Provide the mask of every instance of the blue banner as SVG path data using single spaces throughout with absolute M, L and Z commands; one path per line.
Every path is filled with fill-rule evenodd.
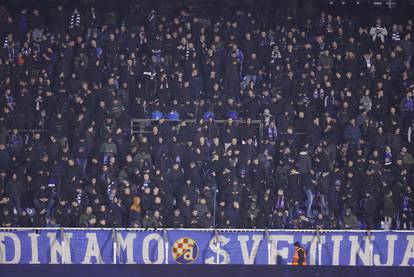
M 32 264 L 230 264 L 287 265 L 291 263 L 294 252 L 293 242 L 299 241 L 307 251 L 308 265 L 337 265 L 414 266 L 414 232 L 376 231 L 370 233 L 354 231 L 324 231 L 317 235 L 314 231 L 247 231 L 169 230 L 146 231 L 142 230 L 101 230 L 49 229 L 35 230 L 26 229 L 12 231 L 6 230 L 0 231 L 0 264 Z

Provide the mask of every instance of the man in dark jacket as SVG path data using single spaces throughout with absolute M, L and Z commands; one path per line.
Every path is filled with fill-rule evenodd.
M 238 202 L 234 201 L 230 207 L 226 210 L 225 215 L 226 221 L 225 223 L 227 228 L 239 228 L 240 222 L 241 224 L 240 206 Z
M 384 220 L 384 230 L 390 230 L 392 227 L 393 220 L 395 215 L 396 207 L 392 198 L 392 192 L 390 191 L 385 193 L 383 203 L 383 208 L 382 213 Z
M 47 213 L 49 213 L 54 204 L 54 199 L 53 199 L 51 190 L 44 184 L 41 184 L 40 186 L 35 193 L 34 202 L 34 206 L 40 213 L 40 211 L 44 211 Z
M 19 179 L 16 173 L 11 174 L 11 179 L 6 185 L 6 191 L 8 196 L 9 196 L 13 210 L 14 215 L 19 215 L 21 211 L 21 200 L 20 202 L 24 190 L 22 182 Z
M 172 228 L 184 228 L 185 224 L 185 220 L 181 213 L 179 209 L 175 209 L 173 215 L 168 217 L 167 226 L 167 227 Z
M 376 227 L 376 212 L 377 205 L 375 197 L 370 192 L 366 192 L 366 194 L 364 200 L 364 216 L 365 224 L 368 229 L 375 229 Z

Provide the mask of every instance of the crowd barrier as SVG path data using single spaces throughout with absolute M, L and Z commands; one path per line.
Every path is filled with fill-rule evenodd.
M 73 229 L 45 228 L 19 229 L 0 229 L 0 264 L 207 264 L 250 265 L 290 265 L 294 252 L 294 242 L 299 241 L 307 251 L 308 265 L 379 266 L 414 266 L 414 231 L 326 231 L 304 230 L 223 230 L 171 229 L 155 230 L 133 229 Z

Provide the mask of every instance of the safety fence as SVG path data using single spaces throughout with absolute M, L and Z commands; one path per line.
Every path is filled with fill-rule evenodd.
M 150 127 L 159 125 L 160 120 L 156 119 L 132 119 L 130 123 L 130 132 L 132 135 L 137 134 L 142 134 L 151 133 Z M 201 121 L 193 119 L 178 120 L 162 119 L 163 123 L 173 124 L 179 129 L 182 123 L 184 123 L 187 125 L 193 125 L 200 124 Z M 257 130 L 257 139 L 263 134 L 263 130 L 264 126 L 263 121 L 259 120 L 252 120 L 251 123 Z M 229 120 L 214 120 L 214 123 L 221 127 L 228 124 Z M 237 126 L 242 126 L 247 124 L 247 120 L 231 120 Z
M 22 228 L 12 229 L 0 229 L 0 263 L 5 264 L 183 264 L 278 265 L 289 265 L 294 257 L 294 242 L 299 241 L 306 250 L 308 264 L 313 265 L 414 266 L 414 231 L 339 231 L 291 230 L 238 230 L 220 229 L 216 230 L 202 229 L 161 229 L 155 230 L 133 229 L 34 228 L 30 229 Z

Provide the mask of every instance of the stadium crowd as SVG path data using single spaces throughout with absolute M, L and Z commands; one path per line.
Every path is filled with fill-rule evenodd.
M 385 23 L 377 17 L 369 26 L 354 18 L 323 12 L 298 24 L 295 12 L 286 8 L 267 18 L 246 8 L 199 18 L 184 8 L 165 16 L 157 10 L 133 6 L 124 14 L 109 11 L 101 12 L 92 5 L 75 5 L 58 4 L 48 11 L 31 7 L 12 14 L 5 6 L 0 7 L 0 35 L 3 43 L 0 60 L 0 227 L 113 227 L 174 228 L 413 229 L 413 183 L 412 128 L 414 121 L 414 82 L 412 64 L 414 26 L 412 20 L 399 24 Z M 155 115 L 156 119 L 146 132 L 131 133 L 131 118 L 150 118 Z M 172 113 L 178 121 L 165 120 Z M 262 128 L 254 124 L 254 120 L 260 120 Z

